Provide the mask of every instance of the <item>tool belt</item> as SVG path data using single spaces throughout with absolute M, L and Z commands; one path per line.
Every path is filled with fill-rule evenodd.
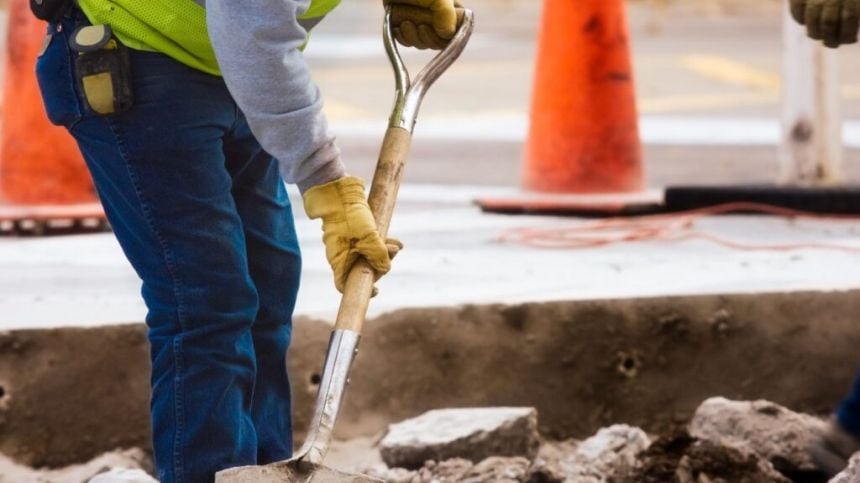
M 69 40 L 70 48 L 78 54 L 75 59 L 75 70 L 79 91 L 82 95 L 87 109 L 96 114 L 103 115 L 119 114 L 130 109 L 133 103 L 129 49 L 114 36 L 109 25 L 86 25 L 76 29 Z M 58 21 L 76 5 L 76 0 L 30 0 L 31 11 L 38 19 L 54 23 Z
M 74 0 L 29 0 L 31 10 L 38 19 L 49 22 L 58 22 L 66 12 L 71 8 L 74 3 Z
M 108 25 L 80 26 L 73 34 L 69 42 L 70 48 L 78 54 L 75 60 L 75 72 L 80 92 L 88 109 L 95 114 L 106 116 L 123 113 L 132 107 L 133 99 L 130 59 L 128 48 L 117 39 Z

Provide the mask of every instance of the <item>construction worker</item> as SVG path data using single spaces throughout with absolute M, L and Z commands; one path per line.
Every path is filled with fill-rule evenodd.
M 808 36 L 815 40 L 820 40 L 825 46 L 833 48 L 857 42 L 860 28 L 860 0 L 790 0 L 790 8 L 793 18 L 807 29 Z M 850 393 L 843 401 L 830 421 L 827 430 L 810 445 L 809 452 L 818 467 L 830 477 L 834 476 L 845 468 L 853 454 L 860 451 L 860 376 L 858 376 Z
M 48 115 L 55 124 L 65 126 L 79 144 L 118 242 L 142 281 L 152 365 L 151 413 L 157 478 L 163 483 L 203 483 L 213 481 L 215 472 L 230 467 L 268 463 L 289 458 L 293 452 L 290 393 L 285 361 L 300 276 L 300 253 L 284 181 L 298 185 L 309 217 L 322 219 L 323 238 L 337 288 L 342 290 L 348 270 L 357 257 L 365 257 L 380 277 L 387 272 L 400 243 L 381 239 L 365 198 L 363 182 L 348 175 L 321 110 L 322 100 L 301 52 L 310 31 L 340 0 L 44 0 L 31 3 L 35 14 L 51 21 L 36 71 Z M 419 48 L 442 48 L 456 31 L 455 0 L 383 0 L 397 12 L 397 40 Z

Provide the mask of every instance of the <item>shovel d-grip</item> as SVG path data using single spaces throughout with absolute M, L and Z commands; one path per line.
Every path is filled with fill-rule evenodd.
M 412 80 L 395 42 L 390 9 L 386 11 L 383 33 L 385 48 L 395 73 L 396 87 L 395 103 L 377 165 L 368 201 L 376 221 L 378 229 L 384 239 L 387 235 L 419 110 L 425 95 L 434 82 L 454 63 L 466 46 L 474 28 L 473 11 L 465 10 L 457 32 L 446 48 L 436 55 L 418 75 Z M 349 273 L 327 353 L 314 413 L 306 440 L 301 448 L 289 462 L 306 470 L 310 467 L 321 465 L 328 450 L 336 420 L 342 404 L 351 366 L 358 350 L 359 341 L 376 277 L 375 273 L 364 259 L 358 259 Z

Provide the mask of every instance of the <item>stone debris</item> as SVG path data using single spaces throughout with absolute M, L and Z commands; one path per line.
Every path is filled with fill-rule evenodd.
M 326 467 L 322 467 L 297 470 L 284 462 L 278 462 L 273 464 L 258 466 L 248 466 L 232 468 L 218 472 L 215 477 L 215 483 L 291 483 L 295 482 L 314 483 L 382 483 L 381 480 L 368 475 L 347 473 Z
M 459 458 L 447 460 L 442 462 L 428 461 L 422 468 L 412 471 L 401 468 L 390 469 L 379 467 L 369 470 L 369 475 L 383 480 L 389 483 L 446 483 L 450 482 L 467 483 L 519 483 L 528 480 L 528 473 L 531 462 L 523 457 L 490 457 L 477 464 L 465 459 Z
M 366 471 L 370 476 L 381 479 L 389 483 L 441 483 L 445 482 L 488 483 L 494 482 L 505 483 L 529 482 L 536 483 L 605 483 L 612 475 L 624 473 L 637 465 L 637 455 L 649 446 L 650 441 L 645 432 L 638 428 L 625 425 L 616 425 L 601 430 L 595 435 L 580 443 L 573 440 L 542 445 L 533 460 L 523 457 L 489 457 L 476 464 L 464 458 L 455 458 L 439 461 L 430 460 L 417 470 L 398 468 L 389 469 L 383 465 L 378 465 Z
M 631 472 L 625 473 L 621 471 L 609 480 L 613 483 L 664 483 L 668 482 L 683 483 L 723 482 L 728 483 L 791 483 L 774 469 L 768 461 L 754 454 L 745 452 L 733 447 L 724 446 L 708 441 L 699 441 L 684 432 L 670 436 L 663 436 L 638 456 L 639 464 Z
M 566 466 L 564 463 L 570 455 L 575 453 L 579 442 L 575 440 L 570 440 L 559 442 L 547 442 L 541 445 L 540 449 L 529 470 L 529 481 L 538 481 L 552 483 L 562 483 L 566 478 Z
M 654 440 L 640 428 L 620 424 L 604 428 L 583 441 L 541 442 L 537 432 L 537 411 L 532 408 L 500 408 L 437 410 L 390 427 L 387 436 L 377 445 L 373 439 L 353 440 L 353 444 L 334 444 L 353 460 L 340 455 L 338 469 L 321 469 L 310 480 L 307 473 L 297 474 L 283 463 L 229 469 L 216 474 L 216 483 L 283 483 L 287 481 L 309 481 L 313 483 L 655 483 L 763 483 L 820 482 L 805 448 L 826 429 L 826 422 L 812 416 L 796 413 L 768 401 L 737 402 L 715 397 L 704 402 L 696 412 L 687 431 L 663 435 Z M 17 464 L 0 454 L 0 483 L 158 483 L 151 476 L 151 461 L 141 449 L 106 454 L 90 462 L 55 470 L 34 470 Z M 845 470 L 829 483 L 860 483 L 860 452 Z
M 603 482 L 619 473 L 626 473 L 637 466 L 637 456 L 650 446 L 651 442 L 646 433 L 640 429 L 626 425 L 616 425 L 599 430 L 597 434 L 578 444 L 573 441 L 543 444 L 529 471 L 529 478 L 534 481 L 543 481 L 589 483 Z
M 63 468 L 48 470 L 39 470 L 20 465 L 0 454 L 0 483 L 125 483 L 152 483 L 157 481 L 148 476 L 153 470 L 151 459 L 142 449 L 132 449 L 107 453 L 83 464 L 74 465 Z M 137 479 L 105 479 L 100 476 L 107 474 L 129 476 L 136 475 Z
M 831 479 L 829 483 L 855 483 L 860 482 L 860 453 L 856 453 L 851 459 L 847 468 L 832 479 Z
M 540 444 L 537 428 L 537 411 L 533 408 L 471 408 L 467 409 L 451 409 L 430 411 L 416 418 L 392 425 L 380 445 L 381 458 L 390 468 L 420 469 L 428 461 L 443 461 L 459 458 L 478 463 L 492 456 L 534 458 Z
M 492 482 L 515 483 L 788 483 L 792 481 L 785 475 L 813 475 L 814 467 L 806 451 L 807 444 L 827 427 L 825 422 L 813 416 L 796 413 L 768 401 L 738 402 L 715 397 L 704 402 L 696 412 L 688 431 L 665 435 L 654 441 L 642 429 L 621 424 L 604 428 L 584 441 L 543 442 L 535 453 L 530 449 L 537 439 L 535 410 L 521 408 L 433 411 L 415 419 L 394 425 L 380 445 L 383 462 L 366 472 L 371 476 L 390 483 L 488 483 Z M 860 458 L 859 454 L 852 465 L 836 483 L 860 483 Z M 529 449 L 517 456 L 495 453 L 512 447 Z M 510 428 L 529 428 L 518 436 L 526 439 L 516 440 Z
M 411 483 L 418 473 L 417 471 L 409 470 L 402 468 L 389 468 L 383 464 L 379 464 L 363 471 L 361 471 L 371 477 L 379 479 L 388 483 Z
M 809 471 L 814 469 L 814 465 L 806 450 L 811 442 L 826 430 L 826 422 L 816 417 L 791 411 L 774 403 L 762 400 L 756 401 L 733 401 L 723 398 L 712 398 L 705 401 L 697 410 L 689 426 L 690 436 L 720 445 L 735 447 L 742 451 L 755 454 L 770 461 L 776 468 L 785 471 Z
M 115 468 L 107 472 L 99 474 L 90 479 L 87 483 L 159 483 L 154 478 L 142 470 L 138 469 Z

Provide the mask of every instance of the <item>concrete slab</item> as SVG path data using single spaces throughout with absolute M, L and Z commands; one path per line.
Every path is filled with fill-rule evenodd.
M 392 274 L 380 282 L 381 295 L 371 303 L 370 317 L 403 308 L 478 304 L 644 297 L 648 296 L 860 289 L 860 259 L 855 252 L 823 249 L 802 249 L 791 251 L 738 251 L 704 241 L 626 243 L 591 249 L 540 249 L 500 241 L 501 236 L 513 229 L 564 229 L 588 223 L 584 220 L 546 217 L 517 217 L 483 214 L 470 203 L 476 197 L 513 195 L 512 188 L 432 185 L 406 185 L 390 231 L 407 245 L 396 261 Z M 139 295 L 140 284 L 111 234 L 45 238 L 0 238 L 0 329 L 88 326 L 142 321 L 146 312 Z M 703 231 L 729 240 L 758 244 L 836 244 L 860 249 L 860 222 L 797 221 L 757 216 L 733 216 L 703 219 L 696 224 Z M 297 226 L 305 262 L 297 314 L 332 320 L 339 302 L 323 252 L 318 223 L 307 219 L 295 198 Z
M 430 411 L 418 417 L 390 425 L 387 433 L 380 443 L 380 452 L 385 463 L 390 467 L 398 467 L 410 469 L 420 469 L 428 460 L 441 461 L 456 458 L 461 458 L 478 463 L 489 457 L 496 456 L 533 458 L 540 444 L 537 428 L 538 415 L 535 408 L 485 408 L 474 408 L 444 409 Z

